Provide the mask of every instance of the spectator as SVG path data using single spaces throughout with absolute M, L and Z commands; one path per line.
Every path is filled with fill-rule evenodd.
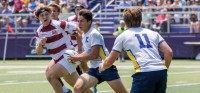
M 145 7 L 143 7 L 142 10 L 142 19 L 141 26 L 146 28 L 150 28 L 150 25 L 152 21 L 151 20 L 151 14 L 146 12 L 148 12 L 148 9 Z
M 165 6 L 166 7 L 168 8 L 166 8 L 168 12 L 173 12 L 174 10 L 172 7 L 172 1 L 171 0 L 167 0 Z M 173 24 L 174 22 L 175 24 L 174 14 L 169 14 L 170 18 L 169 16 L 170 20 L 169 22 Z
M 199 22 L 196 14 L 191 14 L 190 19 L 190 33 L 199 33 L 200 31 L 200 22 Z
M 97 1 L 96 0 L 93 0 L 89 1 L 88 5 L 88 9 L 92 9 L 97 3 Z
M 138 0 L 137 5 L 138 6 L 143 6 L 142 0 Z
M 9 7 L 10 5 L 11 7 L 14 6 L 14 0 L 8 0 Z
M 122 8 L 125 7 L 130 7 L 131 5 L 131 3 L 126 1 L 127 0 L 121 0 L 118 6 L 118 7 L 122 7 L 121 11 L 122 13 L 124 9 Z
M 174 0 L 174 4 L 173 2 L 172 7 L 175 7 L 176 7 L 176 8 L 173 9 L 175 10 L 173 11 L 180 12 L 182 11 L 182 8 L 177 8 L 178 7 L 181 7 L 182 5 L 182 3 L 178 0 Z M 174 14 L 175 23 L 183 23 L 181 22 L 183 18 L 181 18 L 182 16 L 182 14 L 178 13 L 179 14 Z
M 88 8 L 88 5 L 87 0 L 72 0 L 71 2 L 71 6 L 74 8 L 77 4 L 82 4 L 80 5 L 84 6 L 84 8 Z M 69 0 L 69 2 L 70 2 L 70 1 Z
M 157 31 L 166 32 L 167 32 L 167 26 L 168 16 L 169 15 L 165 14 L 162 13 L 167 12 L 167 11 L 168 10 L 164 9 L 162 10 L 161 11 L 162 14 L 160 14 L 156 17 L 156 22 L 153 26 L 153 29 Z
M 77 0 L 79 4 L 82 4 L 85 8 L 88 8 L 88 3 L 87 3 L 87 0 Z M 76 0 L 75 0 L 76 1 Z
M 15 0 L 14 5 L 12 12 L 15 13 L 19 13 L 19 12 L 22 8 L 22 7 L 24 4 L 25 3 L 21 0 Z
M 2 4 L 0 2 L 0 13 L 2 13 L 3 9 L 4 9 Z M 1 28 L 3 24 L 2 17 L 0 17 L 0 28 Z
M 2 22 L 0 23 L 4 23 L 1 25 L 5 25 L 10 24 L 14 22 L 14 17 L 6 16 L 4 16 L 0 21 Z M 9 7 L 9 4 L 4 1 L 3 4 L 3 8 L 4 8 L 2 12 L 2 14 L 12 14 L 12 13 L 11 9 L 7 8 Z
M 127 29 L 125 24 L 123 20 L 120 20 L 119 24 L 120 22 L 120 24 L 113 34 L 116 38 L 117 37 L 121 34 Z M 120 56 L 118 58 L 118 62 L 122 62 L 120 61 L 124 62 L 125 61 L 124 56 L 124 52 L 121 52 Z
M 121 7 L 130 7 L 131 5 L 131 3 L 126 1 L 127 0 L 124 0 L 120 1 L 120 2 L 118 6 Z
M 18 17 L 16 21 L 17 21 L 17 27 L 24 26 L 22 27 L 27 27 L 28 23 L 32 22 L 31 21 L 29 17 L 30 16 L 21 16 L 19 17 Z M 21 14 L 30 14 L 30 13 L 31 9 L 30 11 L 26 6 L 27 5 L 22 5 L 22 9 L 18 12 Z
M 67 14 L 68 14 L 72 13 L 70 4 L 67 4 L 65 1 L 61 6 L 62 13 Z
M 35 11 L 35 10 L 37 6 L 37 4 L 35 0 L 30 0 L 28 4 L 28 8 L 32 11 L 31 12 Z

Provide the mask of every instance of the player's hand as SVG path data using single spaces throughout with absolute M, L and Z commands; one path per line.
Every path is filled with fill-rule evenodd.
M 47 38 L 46 37 L 42 37 L 40 40 L 39 45 L 43 45 L 42 46 L 46 44 Z
M 73 63 L 77 61 L 79 61 L 77 55 L 75 55 L 68 58 L 68 61 L 69 59 L 71 63 Z
M 100 63 L 99 66 L 99 73 L 103 72 L 105 70 L 103 66 L 103 63 Z

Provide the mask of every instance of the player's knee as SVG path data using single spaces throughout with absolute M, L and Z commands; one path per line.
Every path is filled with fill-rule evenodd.
M 82 93 L 82 87 L 79 85 L 74 85 L 74 89 L 75 93 Z
M 46 77 L 48 81 L 50 81 L 55 78 L 56 78 L 56 75 L 52 73 L 48 72 L 47 74 L 46 72 Z

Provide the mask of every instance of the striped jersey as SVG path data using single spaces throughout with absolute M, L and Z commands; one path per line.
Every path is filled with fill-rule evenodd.
M 122 52 L 122 49 L 126 51 L 127 53 L 127 54 L 134 64 L 134 68 L 136 72 L 145 72 L 161 70 L 166 69 L 166 67 L 159 54 L 159 49 L 158 51 L 159 44 L 163 42 L 164 40 L 159 33 L 155 32 L 151 30 L 140 27 L 136 27 L 138 28 L 130 28 L 125 31 L 120 35 L 116 38 L 112 51 Z
M 69 17 L 68 17 L 67 21 L 69 22 L 73 22 L 74 24 L 78 25 L 77 19 L 76 15 L 74 15 Z M 72 35 L 71 33 L 71 41 L 72 45 L 76 48 L 75 49 L 78 47 L 77 44 L 78 46 L 76 38 L 73 33 Z
M 90 53 L 92 49 L 93 46 L 100 46 L 99 55 L 100 56 L 96 59 L 92 60 L 90 60 L 90 66 L 91 68 L 95 68 L 99 66 L 99 64 L 103 61 L 101 60 L 106 58 L 106 55 L 107 57 L 109 53 L 105 45 L 103 36 L 98 32 L 100 31 L 98 31 L 93 27 L 91 27 L 87 33 L 83 34 L 82 35 L 82 40 L 84 51 L 87 51 L 85 52 Z
M 75 30 L 76 32 L 76 26 L 74 24 L 64 21 L 51 20 L 51 21 L 49 25 L 44 27 L 42 24 L 37 30 L 36 35 L 36 44 L 38 44 L 40 40 L 40 38 L 45 37 L 47 38 L 46 44 L 44 46 L 47 48 L 48 52 L 53 59 L 57 62 L 63 58 L 64 51 L 67 49 L 72 49 L 72 46 L 70 42 L 70 38 L 65 31 L 67 31 L 69 33 L 74 33 Z

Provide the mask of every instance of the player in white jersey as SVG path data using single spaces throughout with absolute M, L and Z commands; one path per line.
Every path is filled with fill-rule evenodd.
M 35 13 L 35 16 L 40 20 L 42 24 L 38 29 L 36 33 L 36 40 L 37 38 L 36 44 L 36 48 L 37 54 L 42 54 L 43 47 L 45 46 L 48 50 L 48 52 L 55 62 L 55 64 L 50 68 L 46 74 L 48 80 L 56 93 L 62 93 L 64 92 L 62 88 L 62 86 L 58 79 L 59 78 L 63 77 L 67 77 L 68 78 L 64 78 L 67 83 L 72 86 L 73 86 L 78 78 L 78 74 L 76 71 L 76 66 L 71 63 L 68 62 L 63 56 L 64 52 L 68 49 L 72 49 L 71 43 L 70 42 L 70 38 L 67 38 L 66 34 L 65 30 L 66 31 L 69 33 L 73 33 L 74 31 L 78 31 L 78 30 L 75 25 L 64 21 L 61 21 L 51 20 L 51 10 L 49 7 L 45 6 L 38 8 Z
M 106 57 L 109 53 L 104 43 L 104 41 L 103 37 L 95 28 L 91 26 L 92 24 L 92 18 L 93 20 L 92 14 L 89 10 L 85 9 L 81 9 L 78 16 L 79 27 L 83 32 L 82 36 L 82 40 L 84 51 L 84 52 L 78 55 L 73 56 L 68 59 L 72 61 L 73 62 L 80 60 L 82 61 L 89 60 L 90 62 L 90 68 L 87 72 L 82 74 L 77 81 L 74 87 L 74 89 L 75 93 L 81 93 L 85 91 L 87 89 L 97 84 L 99 84 L 104 81 L 108 81 L 107 82 L 116 93 L 127 93 L 127 91 L 122 83 L 120 78 L 118 74 L 117 68 L 113 65 L 102 73 L 99 73 L 98 68 L 99 64 L 103 61 L 102 60 L 106 58 Z
M 60 13 L 61 9 L 60 6 L 55 3 L 52 3 L 47 6 L 52 10 L 51 16 L 51 19 L 56 20 L 60 21 L 59 20 L 59 17 L 58 17 Z M 61 78 L 57 79 L 59 80 L 62 86 L 64 93 L 72 93 L 72 91 L 65 86 L 61 79 Z M 46 77 L 49 70 L 50 68 L 51 70 L 51 67 L 55 64 L 56 64 L 54 60 L 52 59 L 49 63 L 47 68 L 46 71 Z M 70 34 L 66 35 L 67 39 L 71 38 L 70 37 L 69 35 Z M 67 78 L 68 77 L 64 77 L 62 78 Z M 70 43 L 69 41 L 68 43 Z
M 78 42 L 81 38 L 82 37 L 77 34 L 76 37 L 73 33 L 71 36 L 71 42 L 77 52 L 80 53 L 82 52 L 82 42 Z M 78 13 L 81 9 L 84 9 L 84 6 L 80 4 L 76 4 L 76 6 L 74 8 L 75 15 L 73 15 L 67 18 L 68 23 L 69 22 L 72 22 L 77 25 L 78 25 L 77 19 Z M 80 76 L 82 73 L 82 69 L 83 71 L 84 72 L 85 72 L 89 69 L 86 63 L 87 62 L 83 62 L 76 68 L 77 70 L 77 71 L 79 74 Z
M 169 67 L 171 62 L 172 56 L 172 50 L 166 42 L 161 36 L 160 34 L 151 30 L 140 27 L 142 18 L 141 11 L 139 8 L 130 7 L 130 8 L 125 9 L 123 14 L 123 18 L 128 28 L 126 31 L 116 38 L 114 45 L 111 52 L 107 58 L 99 65 L 99 71 L 101 72 L 105 70 L 111 66 L 113 64 L 120 54 L 123 48 L 124 49 L 131 60 L 134 64 L 134 68 L 136 73 L 132 75 L 133 79 L 131 91 L 130 93 L 166 93 L 167 72 L 167 70 Z M 159 54 L 159 50 L 164 53 L 164 61 L 166 62 L 162 62 L 162 60 Z

